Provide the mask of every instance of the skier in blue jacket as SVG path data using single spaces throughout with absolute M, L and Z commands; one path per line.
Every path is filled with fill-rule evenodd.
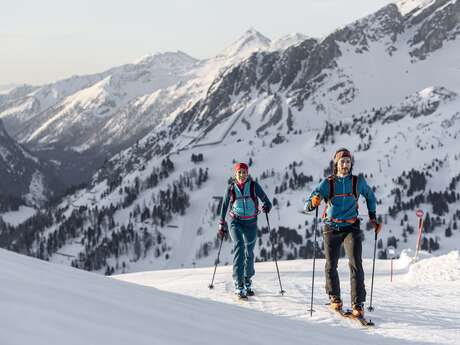
M 270 212 L 272 205 L 262 188 L 258 183 L 250 178 L 248 174 L 248 165 L 244 163 L 237 163 L 234 167 L 235 174 L 234 178 L 227 188 L 223 200 L 218 231 L 218 235 L 222 238 L 226 236 L 228 228 L 225 218 L 229 207 L 230 207 L 229 215 L 232 219 L 230 223 L 230 235 L 234 244 L 233 272 L 233 276 L 235 287 L 235 292 L 239 298 L 245 298 L 254 294 L 251 286 L 252 282 L 251 278 L 254 276 L 254 250 L 257 232 L 257 217 L 259 213 L 258 204 L 258 198 L 263 202 L 262 211 L 266 213 Z
M 362 243 L 363 237 L 358 216 L 358 199 L 361 194 L 366 200 L 369 217 L 377 232 L 379 229 L 376 219 L 376 199 L 373 191 L 362 175 L 352 175 L 353 162 L 351 152 L 345 148 L 341 148 L 335 154 L 333 160 L 334 174 L 323 180 L 318 187 L 316 187 L 307 200 L 304 207 L 306 211 L 311 211 L 319 207 L 321 200 L 325 201 L 326 207 L 323 217 L 325 225 L 323 230 L 324 246 L 326 261 L 325 269 L 326 283 L 326 291 L 330 299 L 331 307 L 338 310 L 342 308 L 342 302 L 340 292 L 340 283 L 337 268 L 342 242 L 349 261 L 351 288 L 352 314 L 359 317 L 364 316 L 363 304 L 366 298 L 366 294 L 364 282 L 364 273 L 362 265 Z

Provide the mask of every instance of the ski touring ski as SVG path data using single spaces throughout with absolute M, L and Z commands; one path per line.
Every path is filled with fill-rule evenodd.
M 255 292 L 251 289 L 247 290 L 246 294 L 248 297 L 251 296 L 255 296 Z
M 351 310 L 347 309 L 348 310 L 340 309 L 337 310 L 330 307 L 328 308 L 332 310 L 332 311 L 344 318 L 345 318 L 359 322 L 362 326 L 366 327 L 370 327 L 375 326 L 374 322 L 372 322 L 369 318 L 369 320 L 364 317 L 358 317 L 353 315 Z
M 235 297 L 237 301 L 248 301 L 249 299 L 248 300 L 248 295 L 243 291 L 237 291 L 239 292 L 235 292 Z
M 369 327 L 375 326 L 375 325 L 369 318 L 369 320 L 364 317 L 358 317 L 353 315 L 351 310 L 345 310 L 341 309 L 339 310 L 334 310 L 336 313 L 345 318 L 347 318 L 359 322 L 362 326 Z
M 235 295 L 236 299 L 241 301 L 245 301 L 249 300 L 249 296 L 250 297 L 256 296 L 255 295 L 254 291 L 250 288 L 246 289 L 240 290 L 236 290 L 235 292 Z
M 248 297 L 244 295 L 243 297 L 243 295 L 235 294 L 235 297 L 237 301 L 248 301 L 249 299 Z

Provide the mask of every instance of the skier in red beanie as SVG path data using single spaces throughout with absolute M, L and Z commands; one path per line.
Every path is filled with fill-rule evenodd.
M 230 223 L 230 227 L 229 231 L 234 245 L 233 272 L 233 276 L 235 287 L 235 292 L 239 298 L 244 299 L 255 294 L 252 288 L 252 278 L 255 274 L 254 267 L 254 248 L 257 234 L 258 198 L 263 202 L 262 211 L 266 213 L 270 212 L 272 205 L 261 186 L 248 175 L 248 165 L 244 163 L 237 163 L 233 166 L 235 175 L 228 187 L 223 198 L 223 202 L 219 224 L 218 235 L 222 238 L 226 236 L 228 228 L 225 218 L 230 205 L 229 215 L 232 219 Z

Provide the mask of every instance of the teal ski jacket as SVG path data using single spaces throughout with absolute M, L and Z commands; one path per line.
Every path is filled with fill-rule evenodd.
M 229 206 L 230 206 L 230 216 L 234 219 L 242 221 L 254 222 L 257 218 L 259 211 L 257 208 L 257 198 L 262 201 L 263 205 L 271 209 L 272 204 L 260 185 L 249 177 L 245 183 L 243 190 L 240 189 L 235 182 L 230 183 L 225 192 L 222 205 L 220 219 L 224 222 Z M 235 195 L 235 199 L 232 205 L 230 205 L 231 198 L 231 189 L 233 188 Z M 254 183 L 254 196 L 256 200 L 253 200 L 250 189 L 251 183 Z
M 333 176 L 333 185 L 334 191 L 332 199 L 328 201 L 329 197 L 330 182 L 328 178 L 325 179 L 316 187 L 308 198 L 304 206 L 304 210 L 311 211 L 315 208 L 311 204 L 311 200 L 314 195 L 319 195 L 321 199 L 326 201 L 326 209 L 323 215 L 323 218 L 326 224 L 336 227 L 346 227 L 358 219 L 358 201 L 354 194 L 353 189 L 352 175 L 350 174 L 344 177 Z M 365 198 L 369 215 L 375 215 L 376 211 L 376 200 L 375 195 L 372 189 L 367 183 L 363 175 L 357 175 L 357 186 L 356 190 L 358 198 L 362 195 Z

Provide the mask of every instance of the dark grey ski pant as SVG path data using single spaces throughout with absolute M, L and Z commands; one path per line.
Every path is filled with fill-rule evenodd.
M 364 281 L 364 273 L 362 265 L 362 245 L 363 235 L 358 222 L 349 226 L 341 228 L 325 225 L 323 230 L 324 244 L 324 248 L 326 260 L 325 270 L 326 282 L 326 293 L 330 296 L 340 297 L 340 282 L 337 269 L 341 246 L 343 244 L 348 260 L 350 272 L 351 294 L 351 305 L 364 303 L 366 296 Z

